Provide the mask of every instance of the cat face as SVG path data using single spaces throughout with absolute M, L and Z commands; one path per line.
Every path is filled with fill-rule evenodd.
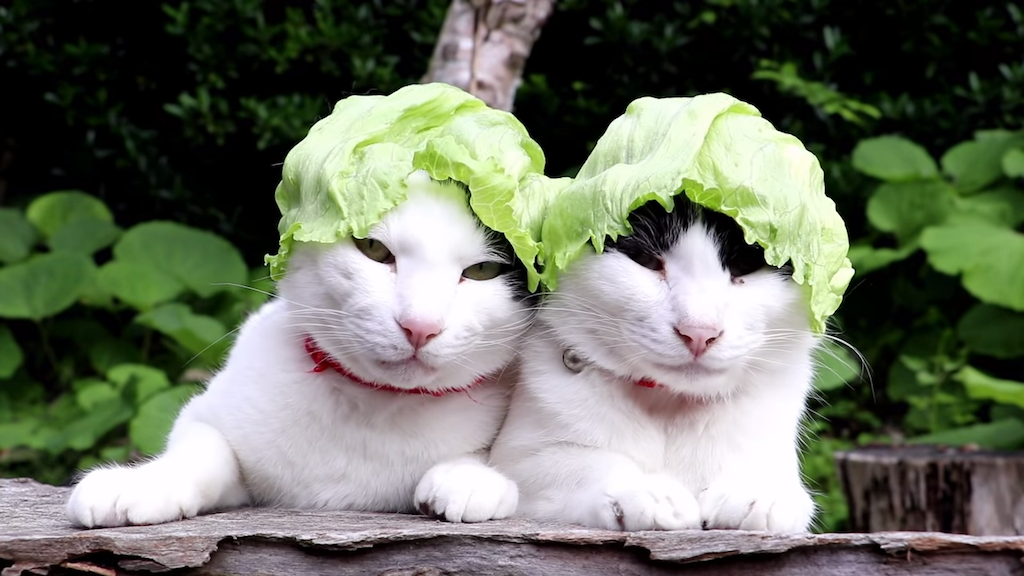
M 291 302 L 294 328 L 313 336 L 320 347 L 355 375 L 367 381 L 401 387 L 433 390 L 464 387 L 481 376 L 499 371 L 513 356 L 519 337 L 527 328 L 531 317 L 525 271 L 503 236 L 484 227 L 469 210 L 466 191 L 458 183 L 432 181 L 421 171 L 410 176 L 407 200 L 391 211 L 370 231 L 368 239 L 344 239 L 333 244 L 313 243 L 299 245 L 278 290 L 281 297 Z
M 542 314 L 552 333 L 584 359 L 618 375 L 636 380 L 649 379 L 683 393 L 707 397 L 727 395 L 758 372 L 786 365 L 800 354 L 807 355 L 814 345 L 801 292 L 786 270 L 766 266 L 761 247 L 746 244 L 739 226 L 729 217 L 695 206 L 681 196 L 670 214 L 654 201 L 634 211 L 629 220 L 634 232 L 630 236 L 607 242 L 603 254 L 590 253 L 580 258 L 560 279 L 558 290 L 549 296 Z

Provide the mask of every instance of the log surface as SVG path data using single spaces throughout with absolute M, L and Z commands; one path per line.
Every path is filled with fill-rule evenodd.
M 931 533 L 836 534 L 779 536 L 737 531 L 613 532 L 518 520 L 465 524 L 453 524 L 410 515 L 259 509 L 241 509 L 161 525 L 89 530 L 72 529 L 63 514 L 68 489 L 17 479 L 0 481 L 0 564 L 4 576 L 23 574 L 128 574 L 167 573 L 198 574 L 385 574 L 389 575 L 498 574 L 676 574 L 755 575 L 847 574 L 856 576 L 965 574 L 1024 575 L 1024 537 L 978 537 Z

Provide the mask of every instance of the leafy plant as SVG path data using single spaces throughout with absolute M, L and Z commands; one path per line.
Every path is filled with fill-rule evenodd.
M 78 191 L 58 191 L 34 199 L 24 211 L 0 208 L 0 221 L 6 232 L 0 242 L 0 416 L 0 474 L 21 474 L 25 469 L 48 481 L 64 483 L 75 469 L 110 460 L 120 461 L 160 451 L 178 409 L 199 389 L 199 383 L 221 360 L 228 345 L 228 329 L 264 300 L 264 293 L 243 289 L 247 284 L 266 287 L 266 281 L 253 281 L 240 253 L 219 236 L 172 222 L 146 222 L 124 230 L 117 226 L 108 207 L 94 197 Z
M 850 256 L 862 276 L 890 268 L 903 278 L 917 279 L 927 286 L 919 292 L 917 330 L 905 333 L 893 348 L 896 361 L 889 370 L 887 390 L 890 399 L 907 405 L 902 425 L 911 442 L 978 445 L 989 448 L 1024 448 L 1024 382 L 1018 381 L 1024 361 L 1024 259 L 1024 190 L 1021 186 L 1021 162 L 1024 152 L 1024 132 L 990 130 L 977 132 L 973 140 L 952 146 L 937 163 L 924 148 L 902 137 L 887 136 L 863 140 L 853 152 L 852 163 L 859 171 L 883 181 L 868 198 L 866 214 L 875 231 L 852 247 Z M 959 287 L 942 288 L 942 275 L 959 280 Z M 895 298 L 903 287 L 896 285 L 893 290 Z

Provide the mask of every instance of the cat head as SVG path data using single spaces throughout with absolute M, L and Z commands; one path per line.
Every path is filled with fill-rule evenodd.
M 791 278 L 788 267 L 777 268 L 766 265 L 761 246 L 747 244 L 737 223 L 727 216 L 702 208 L 680 195 L 672 213 L 653 201 L 635 210 L 628 219 L 633 232 L 628 236 L 606 241 L 604 252 L 585 254 L 562 274 L 557 291 L 548 295 L 542 315 L 553 335 L 580 357 L 618 375 L 631 379 L 654 381 L 679 392 L 704 397 L 726 396 L 761 371 L 770 371 L 807 357 L 815 346 L 802 291 Z
M 527 328 L 532 315 L 524 270 L 504 236 L 483 226 L 470 209 L 466 190 L 459 182 L 436 182 L 419 170 L 409 177 L 407 198 L 383 218 L 364 239 L 347 238 L 333 243 L 302 243 L 297 246 L 285 278 L 279 283 L 279 296 L 290 303 L 289 310 L 297 335 L 310 334 L 324 351 L 360 379 L 396 387 L 435 390 L 465 387 L 481 376 L 497 372 L 512 359 L 519 337 Z

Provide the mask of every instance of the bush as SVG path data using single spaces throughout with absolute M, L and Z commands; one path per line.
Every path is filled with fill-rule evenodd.
M 122 461 L 159 452 L 177 412 L 220 361 L 230 342 L 230 329 L 265 299 L 270 286 L 262 269 L 250 274 L 239 252 L 225 240 L 210 233 L 167 221 L 145 222 L 124 230 L 115 224 L 110 209 L 96 198 L 74 190 L 44 194 L 30 203 L 26 211 L 0 208 L 0 295 L 0 433 L 0 475 L 30 475 L 54 483 L 66 483 L 74 471 L 104 460 Z

